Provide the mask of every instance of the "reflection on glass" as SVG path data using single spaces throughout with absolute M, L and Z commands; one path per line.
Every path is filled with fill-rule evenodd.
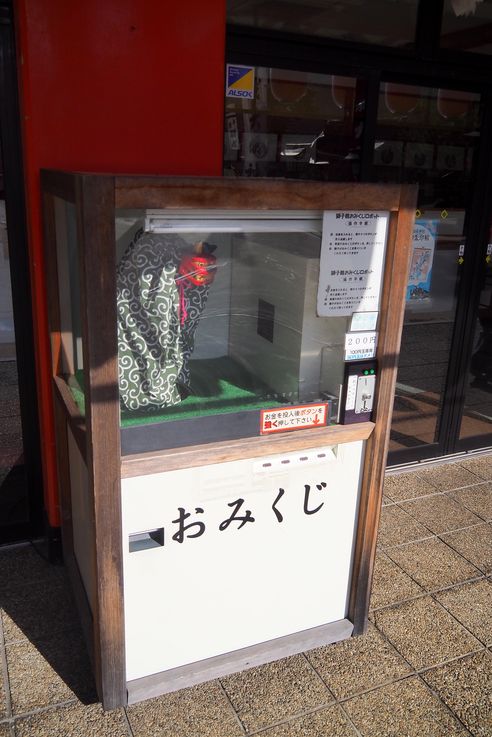
M 344 181 L 357 179 L 359 168 L 359 147 L 362 130 L 363 103 L 362 90 L 357 88 L 356 80 L 352 78 L 256 67 L 254 83 L 254 99 L 250 100 L 239 97 L 226 97 L 225 116 L 224 171 L 225 175 L 260 176 L 338 180 Z
M 395 450 L 434 443 L 438 438 L 440 413 L 445 385 L 456 305 L 456 293 L 467 230 L 466 209 L 470 196 L 472 163 L 478 140 L 480 119 L 479 96 L 472 93 L 389 83 L 384 83 L 380 93 L 377 130 L 373 162 L 377 180 L 419 183 L 417 220 L 413 236 L 413 250 L 407 292 L 407 300 L 397 381 L 390 449 Z
M 202 213 L 190 220 L 158 210 L 146 216 L 120 212 L 117 221 L 117 274 L 119 373 L 122 425 L 188 419 L 215 414 L 225 424 L 228 417 L 246 411 L 325 401 L 337 396 L 343 368 L 343 340 L 347 318 L 317 318 L 316 304 L 321 236 L 321 213 L 284 213 L 282 217 L 245 213 L 227 217 L 226 213 Z M 253 420 L 257 428 L 258 413 Z
M 441 47 L 450 49 L 483 54 L 492 54 L 492 0 L 445 0 L 442 19 L 441 34 Z
M 83 362 L 80 291 L 79 256 L 78 250 L 75 206 L 71 202 L 54 197 L 59 295 L 61 372 L 68 382 L 81 412 L 85 411 L 83 384 Z M 58 351 L 55 345 L 53 353 L 57 355 Z M 55 341 L 59 337 L 54 336 Z
M 339 0 L 335 3 L 328 0 L 313 0 L 306 2 L 302 0 L 227 0 L 227 17 L 230 24 L 298 33 L 314 36 L 327 37 L 342 41 L 351 41 L 399 47 L 414 44 L 418 0 Z
M 5 205 L 5 201 L 0 199 L 0 380 L 0 540 L 2 540 L 2 527 L 25 523 L 29 521 L 29 513 L 23 451 L 23 443 L 18 386 L 17 366 L 10 273 L 9 252 Z
M 484 261 L 483 284 L 478 311 L 474 328 L 474 341 L 467 385 L 465 391 L 465 401 L 460 430 L 460 439 L 475 438 L 475 447 L 488 446 L 492 443 L 492 267 L 489 256 Z M 492 250 L 490 244 L 487 250 Z

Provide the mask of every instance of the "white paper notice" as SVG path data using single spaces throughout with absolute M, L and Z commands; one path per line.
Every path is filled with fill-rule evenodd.
M 389 212 L 385 211 L 352 212 L 346 211 L 324 211 L 317 304 L 317 315 L 322 316 L 335 316 L 350 315 L 355 312 L 377 311 L 379 308 Z
M 345 361 L 369 359 L 375 357 L 377 344 L 377 332 L 373 331 L 367 331 L 355 333 L 347 333 L 345 337 L 344 356 Z

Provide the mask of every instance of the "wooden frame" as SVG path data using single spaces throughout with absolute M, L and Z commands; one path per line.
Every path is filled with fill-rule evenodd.
M 106 709 L 128 703 L 125 664 L 120 480 L 126 477 L 288 451 L 355 440 L 366 440 L 366 455 L 361 488 L 348 617 L 349 625 L 338 627 L 342 634 L 330 636 L 331 640 L 365 632 L 370 591 L 401 331 L 417 188 L 395 185 L 341 184 L 272 180 L 127 177 L 43 171 L 41 177 L 43 194 L 50 330 L 52 338 L 53 381 L 63 540 L 66 561 L 89 642 L 99 694 Z M 117 208 L 132 209 L 146 208 L 213 209 L 299 210 L 389 210 L 390 218 L 380 316 L 375 422 L 298 431 L 273 437 L 263 436 L 121 457 L 117 363 L 115 244 L 114 221 Z M 62 375 L 62 344 L 54 198 L 60 198 L 76 206 L 86 407 L 84 418 L 76 405 Z M 68 428 L 87 468 L 88 491 L 93 518 L 95 597 L 90 606 L 74 552 L 70 471 L 67 446 Z M 167 688 L 154 678 L 152 683 L 132 686 L 131 701 L 161 692 Z M 265 647 L 269 654 L 262 659 L 255 651 L 256 662 L 281 656 L 285 642 L 283 648 Z M 213 677 L 223 666 L 223 658 L 217 669 L 205 662 L 202 678 Z M 191 683 L 185 672 L 178 674 L 174 688 Z M 240 656 L 228 669 L 245 665 Z M 309 638 L 310 647 L 318 642 Z

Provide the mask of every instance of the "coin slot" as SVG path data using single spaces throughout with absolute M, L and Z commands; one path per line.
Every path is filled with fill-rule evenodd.
M 129 535 L 129 552 L 131 553 L 164 546 L 164 527 L 151 530 L 135 533 Z

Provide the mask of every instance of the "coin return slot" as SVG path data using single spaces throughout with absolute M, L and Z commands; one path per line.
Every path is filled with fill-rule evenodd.
M 164 546 L 164 527 L 151 530 L 130 534 L 129 537 L 129 551 L 130 553 Z

